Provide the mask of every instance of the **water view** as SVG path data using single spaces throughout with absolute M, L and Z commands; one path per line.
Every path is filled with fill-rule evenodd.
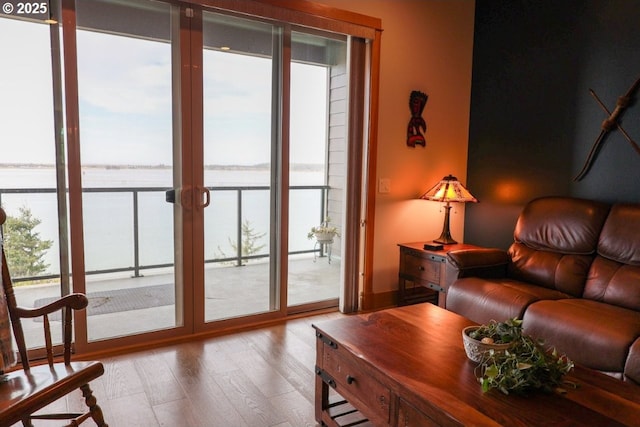
M 139 246 L 139 264 L 143 266 L 171 264 L 173 260 L 173 205 L 166 202 L 166 191 L 172 188 L 172 171 L 169 167 L 157 166 L 133 167 L 108 165 L 83 168 L 82 182 L 85 189 L 83 196 L 86 268 L 88 272 L 134 266 L 135 232 Z M 269 194 L 270 170 L 264 166 L 213 166 L 205 168 L 205 181 L 211 192 L 211 205 L 205 210 L 206 232 L 206 260 L 234 257 L 237 248 L 236 241 L 239 219 L 249 225 L 259 239 L 254 245 L 264 247 L 264 251 L 253 255 L 266 255 L 269 245 Z M 21 207 L 29 207 L 34 217 L 42 221 L 35 231 L 45 240 L 57 241 L 58 231 L 54 168 L 49 165 L 0 165 L 0 202 L 8 215 L 17 216 Z M 291 177 L 290 252 L 313 250 L 314 243 L 306 238 L 307 231 L 321 221 L 322 183 L 324 179 L 322 165 L 300 165 L 292 168 Z M 53 245 L 43 257 L 49 268 L 44 274 L 59 274 L 57 245 Z M 134 194 L 136 198 L 137 227 L 134 231 Z M 240 193 L 241 209 L 238 202 Z

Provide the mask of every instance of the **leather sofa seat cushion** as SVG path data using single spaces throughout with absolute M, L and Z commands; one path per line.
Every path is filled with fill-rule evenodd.
M 544 339 L 546 346 L 555 347 L 560 354 L 565 354 L 576 363 L 621 377 L 625 364 L 630 346 L 640 335 L 640 312 L 635 311 L 596 301 L 574 298 L 552 301 L 548 300 L 535 302 L 528 307 L 523 318 L 523 331 L 531 336 Z
M 446 308 L 467 318 L 477 323 L 486 324 L 491 320 L 502 321 L 514 318 L 521 318 L 525 310 L 531 303 L 543 299 L 554 299 L 569 298 L 567 294 L 554 290 L 510 279 L 487 279 L 475 277 L 457 279 L 448 289 L 446 299 Z
M 629 353 L 625 367 L 624 378 L 633 382 L 640 385 L 640 338 L 638 338 L 631 347 Z
M 546 197 L 533 200 L 527 204 L 518 218 L 514 233 L 515 241 L 534 249 L 571 254 L 580 254 L 584 255 L 593 254 L 597 246 L 601 230 L 609 211 L 609 205 L 595 201 L 572 198 L 558 197 Z

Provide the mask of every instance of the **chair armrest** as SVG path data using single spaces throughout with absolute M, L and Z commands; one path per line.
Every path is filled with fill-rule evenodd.
M 34 308 L 16 307 L 16 312 L 20 318 L 31 318 L 38 317 L 55 312 L 64 308 L 68 307 L 74 310 L 80 310 L 86 308 L 88 304 L 88 299 L 84 294 L 78 293 L 74 293 L 65 296 L 41 307 Z
M 466 249 L 451 251 L 447 255 L 449 261 L 459 272 L 459 277 L 477 276 L 484 277 L 497 277 L 506 275 L 508 263 L 511 261 L 507 251 L 501 249 L 491 248 L 478 248 L 476 249 Z

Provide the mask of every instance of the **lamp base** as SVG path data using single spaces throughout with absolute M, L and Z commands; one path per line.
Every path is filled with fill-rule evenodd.
M 449 226 L 450 222 L 450 211 L 451 207 L 448 201 L 445 207 L 445 217 L 442 232 L 440 236 L 436 239 L 434 239 L 434 242 L 443 244 L 447 245 L 459 243 L 453 239 L 451 235 Z
M 454 244 L 459 243 L 453 239 L 449 236 L 448 239 L 446 236 L 442 236 L 437 239 L 432 240 L 437 243 L 440 243 L 446 245 Z

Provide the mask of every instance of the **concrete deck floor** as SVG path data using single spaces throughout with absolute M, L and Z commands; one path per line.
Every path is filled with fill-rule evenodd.
M 207 322 L 261 313 L 269 311 L 269 265 L 265 262 L 254 262 L 241 267 L 231 266 L 215 266 L 208 264 L 205 269 L 205 318 Z M 290 257 L 288 281 L 288 305 L 292 306 L 338 298 L 340 287 L 340 260 L 333 258 L 329 264 L 327 257 L 315 259 L 309 255 Z M 104 314 L 92 314 L 89 308 L 87 317 L 89 337 L 89 341 L 173 327 L 176 323 L 175 305 L 161 305 L 132 310 L 116 311 Z M 143 277 L 132 278 L 127 276 L 115 277 L 104 277 L 90 276 L 87 280 L 87 294 L 90 300 L 95 292 L 130 289 L 134 292 L 140 288 L 157 285 L 174 283 L 173 271 L 164 271 L 153 274 L 147 271 Z M 36 300 L 48 297 L 56 297 L 59 293 L 59 284 L 20 286 L 15 288 L 18 304 L 27 307 L 33 307 Z M 42 341 L 42 320 L 24 320 L 23 327 L 28 344 L 34 347 L 39 346 Z M 60 328 L 52 327 L 55 333 Z

